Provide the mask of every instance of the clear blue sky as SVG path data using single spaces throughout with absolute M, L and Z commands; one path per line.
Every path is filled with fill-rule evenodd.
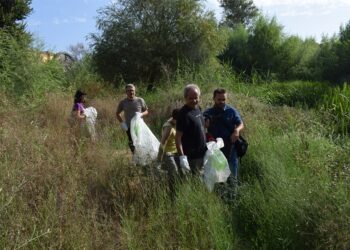
M 69 45 L 74 45 L 80 42 L 88 45 L 87 37 L 91 33 L 96 32 L 95 23 L 98 9 L 109 4 L 113 0 L 32 0 L 33 13 L 27 19 L 27 30 L 31 32 L 40 40 L 44 43 L 46 50 L 59 51 L 64 51 L 68 50 Z M 253 0 L 257 7 L 265 14 L 271 17 L 275 16 L 278 22 L 284 26 L 284 31 L 289 34 L 296 34 L 302 37 L 313 37 L 320 41 L 323 34 L 330 35 L 338 32 L 341 24 L 346 24 L 350 19 L 350 0 Z M 207 0 L 207 8 L 215 11 L 218 19 L 221 14 L 221 10 L 219 7 L 218 0 Z

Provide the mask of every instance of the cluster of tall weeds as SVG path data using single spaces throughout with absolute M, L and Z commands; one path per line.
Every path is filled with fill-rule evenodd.
M 329 94 L 323 98 L 323 108 L 332 118 L 335 132 L 337 132 L 343 135 L 348 135 L 350 131 L 350 89 L 349 84 L 345 83 L 341 86 L 337 86 L 331 90 Z
M 318 115 L 288 107 L 273 107 L 255 103 L 255 113 L 249 112 L 246 122 L 250 143 L 248 157 L 243 159 L 241 169 L 241 186 L 239 192 L 239 197 L 232 212 L 237 215 L 237 226 L 239 235 L 250 242 L 252 248 L 334 248 L 342 248 L 349 245 L 349 237 L 345 236 L 349 233 L 345 225 L 349 223 L 348 219 L 350 204 L 345 196 L 349 187 L 347 183 L 349 176 L 349 160 L 346 155 L 348 149 L 336 145 L 326 136 L 326 130 L 318 121 Z M 243 111 L 249 105 L 243 104 Z

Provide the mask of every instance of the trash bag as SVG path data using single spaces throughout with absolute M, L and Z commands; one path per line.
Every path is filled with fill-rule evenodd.
M 95 127 L 97 116 L 97 110 L 93 107 L 89 107 L 85 109 L 84 110 L 84 114 L 86 117 L 86 126 L 89 133 L 92 139 L 92 140 L 96 140 L 96 132 Z
M 230 174 L 229 164 L 226 158 L 220 149 L 220 148 L 224 147 L 224 143 L 222 138 L 217 138 L 216 141 L 211 141 L 207 143 L 207 149 L 204 159 L 204 182 L 210 192 L 213 190 L 215 183 L 220 182 L 226 182 L 226 181 Z
M 135 149 L 133 156 L 133 160 L 136 165 L 145 166 L 157 160 L 158 152 L 160 143 L 149 128 L 145 123 L 141 117 L 136 114 L 131 121 L 130 127 L 130 131 L 133 142 Z

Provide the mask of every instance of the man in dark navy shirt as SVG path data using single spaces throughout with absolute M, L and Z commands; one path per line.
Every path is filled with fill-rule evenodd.
M 190 169 L 193 174 L 200 172 L 203 168 L 203 160 L 206 150 L 206 146 L 205 127 L 204 118 L 198 106 L 200 95 L 200 90 L 198 86 L 194 84 L 190 84 L 185 87 L 184 92 L 185 104 L 180 110 L 177 121 L 176 128 L 176 145 L 178 152 L 180 156 L 180 163 L 181 167 L 189 170 Z
M 234 145 L 235 141 L 239 138 L 240 132 L 244 127 L 243 122 L 238 111 L 232 107 L 226 104 L 227 96 L 225 89 L 216 89 L 213 94 L 214 106 L 206 110 L 203 115 L 204 115 L 209 134 L 215 138 L 219 137 L 223 139 L 225 145 L 222 149 L 223 152 L 228 161 L 232 175 L 237 178 L 238 172 L 238 161 L 237 152 Z

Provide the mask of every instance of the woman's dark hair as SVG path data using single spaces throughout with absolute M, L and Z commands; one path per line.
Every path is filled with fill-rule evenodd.
M 175 120 L 177 120 L 180 110 L 181 109 L 175 108 L 177 109 L 173 109 L 172 114 L 172 118 Z
M 82 98 L 85 94 L 86 96 L 86 93 L 80 90 L 77 90 L 74 96 L 74 103 L 78 103 L 82 101 Z

